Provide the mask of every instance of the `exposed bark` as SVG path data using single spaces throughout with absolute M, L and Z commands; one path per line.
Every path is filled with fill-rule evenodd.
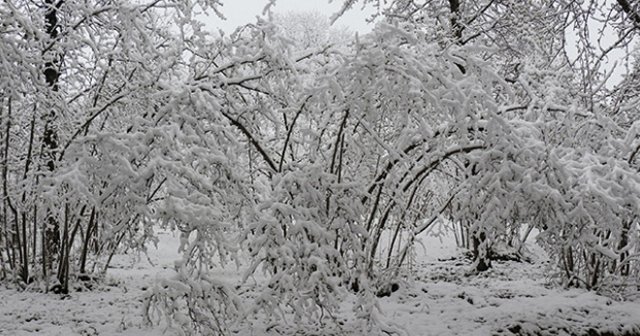
M 640 13 L 639 15 L 627 0 L 617 0 L 617 2 L 625 13 L 631 18 L 636 26 L 640 25 Z
M 58 148 L 58 137 L 57 130 L 55 126 L 56 115 L 55 108 L 51 107 L 44 115 L 45 124 L 43 138 L 43 159 L 45 159 L 47 169 L 52 173 L 55 169 L 55 154 Z M 60 237 L 59 223 L 49 208 L 46 215 L 44 233 L 43 260 L 49 259 L 44 268 L 50 268 L 54 257 L 59 253 Z M 58 17 L 58 12 L 64 1 L 45 0 L 46 11 L 45 14 L 45 25 L 46 33 L 54 44 L 58 36 L 59 32 Z M 59 56 L 54 54 L 45 64 L 44 75 L 47 84 L 54 95 L 59 91 L 59 81 L 60 73 L 58 68 L 59 64 Z M 55 97 L 50 97 L 50 99 L 55 99 Z M 52 102 L 51 106 L 56 105 Z
M 282 173 L 282 169 L 286 152 L 287 147 L 289 143 L 293 130 L 300 115 L 304 109 L 311 96 L 307 96 L 302 103 L 295 116 L 293 120 L 292 119 L 292 123 L 288 129 L 284 144 L 283 145 L 282 152 L 280 157 L 280 161 L 278 167 L 278 171 Z M 293 149 L 292 152 L 293 154 Z
M 623 276 L 629 276 L 631 270 L 629 262 L 627 260 L 629 253 L 627 249 L 627 245 L 629 244 L 629 232 L 631 228 L 633 221 L 631 220 L 623 223 L 623 227 L 620 238 L 618 246 L 618 250 L 621 251 L 619 260 L 620 264 L 620 274 Z
M 463 27 L 460 22 L 460 0 L 449 0 L 449 4 L 451 15 L 451 23 L 453 34 L 455 38 L 457 43 L 461 42 L 462 37 Z
M 86 259 L 90 244 L 89 243 L 93 233 L 95 225 L 95 218 L 96 210 L 94 206 L 91 212 L 90 217 L 85 234 L 81 251 L 81 257 L 80 262 L 79 273 L 82 274 L 86 273 Z
M 461 23 L 460 0 L 449 0 L 449 4 L 451 15 L 451 19 L 450 19 L 453 37 L 456 44 L 463 44 L 462 37 L 464 27 Z M 462 73 L 466 73 L 466 68 L 461 64 L 457 63 L 455 64 Z
M 269 166 L 272 172 L 278 171 L 277 166 L 261 145 L 253 136 L 249 130 L 237 119 L 233 118 L 233 117 L 226 113 L 222 112 L 222 113 L 232 125 L 236 127 L 244 136 L 246 136 L 249 141 L 256 149 L 261 155 L 264 160 Z
M 488 241 L 485 232 L 482 231 L 477 234 L 473 235 L 472 240 L 473 249 L 472 252 L 474 256 L 475 262 L 475 270 L 478 272 L 483 272 L 491 268 L 491 262 L 490 253 L 488 245 Z

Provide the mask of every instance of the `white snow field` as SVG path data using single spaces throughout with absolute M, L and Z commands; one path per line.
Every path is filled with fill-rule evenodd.
M 385 330 L 401 335 L 573 335 L 581 336 L 614 335 L 640 335 L 640 300 L 633 297 L 617 300 L 582 290 L 562 290 L 549 285 L 549 280 L 544 276 L 547 263 L 541 251 L 533 245 L 528 245 L 537 257 L 533 263 L 495 262 L 492 269 L 480 275 L 469 275 L 469 264 L 456 249 L 451 238 L 422 237 L 422 243 L 413 260 L 414 280 L 400 284 L 400 290 L 380 300 L 381 313 L 380 321 L 387 326 Z M 142 310 L 143 297 L 154 279 L 172 276 L 174 262 L 178 257 L 178 236 L 168 232 L 160 232 L 158 248 L 150 247 L 148 256 L 118 255 L 110 269 L 105 283 L 90 291 L 74 292 L 65 296 L 4 288 L 0 288 L 0 335 L 179 335 L 178 331 L 161 326 L 144 325 Z M 369 335 L 353 320 L 350 308 L 346 308 L 338 319 L 344 322 L 332 327 L 304 328 L 290 321 L 283 321 L 276 325 L 257 320 L 249 321 L 233 329 L 236 335 Z M 240 283 L 241 271 L 228 268 L 218 272 L 220 280 L 234 286 Z M 348 307 L 354 297 L 346 297 L 344 306 Z M 261 280 L 249 278 L 248 282 Z

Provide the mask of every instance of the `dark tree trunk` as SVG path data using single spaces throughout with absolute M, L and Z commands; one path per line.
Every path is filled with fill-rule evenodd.
M 86 264 L 87 254 L 90 247 L 90 240 L 92 236 L 95 225 L 95 207 L 93 207 L 87 227 L 85 235 L 82 246 L 80 263 L 79 272 L 81 274 L 86 274 Z
M 43 138 L 43 153 L 47 168 L 51 173 L 56 169 L 55 157 L 58 146 L 58 137 L 57 130 L 55 126 L 56 112 L 52 106 L 43 116 L 45 123 Z M 50 268 L 53 262 L 53 258 L 58 255 L 60 243 L 60 231 L 59 224 L 57 220 L 50 210 L 47 210 L 47 216 L 45 222 L 45 240 L 43 250 L 43 259 L 47 260 L 45 268 Z M 58 11 L 64 1 L 45 0 L 45 27 L 47 35 L 51 38 L 51 43 L 55 43 L 59 33 L 58 16 Z M 46 61 L 44 71 L 45 79 L 53 94 L 50 99 L 55 99 L 55 93 L 59 91 L 59 85 L 58 85 L 60 74 L 58 67 L 60 62 L 58 55 L 53 55 L 51 60 Z
M 623 223 L 623 227 L 618 247 L 618 250 L 622 251 L 619 258 L 620 266 L 620 275 L 625 276 L 629 276 L 630 272 L 630 265 L 627 259 L 630 253 L 626 249 L 629 242 L 629 229 L 630 231 L 632 221 L 630 221 Z
M 451 17 L 450 21 L 451 25 L 452 33 L 455 43 L 461 45 L 463 44 L 462 36 L 464 27 L 461 22 L 460 0 L 449 0 L 449 8 L 451 13 Z M 461 72 L 463 74 L 467 73 L 466 72 L 465 66 L 459 63 L 455 63 L 455 64 Z
M 487 242 L 486 235 L 483 231 L 478 234 L 474 234 L 472 238 L 473 249 L 473 253 L 475 264 L 475 268 L 477 272 L 482 272 L 488 270 L 491 266 L 491 262 L 489 250 L 487 246 Z

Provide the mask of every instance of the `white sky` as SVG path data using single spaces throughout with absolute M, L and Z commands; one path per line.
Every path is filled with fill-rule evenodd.
M 590 42 L 596 53 L 602 53 L 614 44 L 618 38 L 617 33 L 610 24 L 603 23 L 607 19 L 601 15 L 598 20 L 591 18 L 588 23 Z M 623 78 L 628 69 L 626 68 L 627 64 L 625 58 L 630 50 L 616 48 L 610 52 L 602 61 L 601 69 L 611 74 L 606 83 L 606 87 L 610 89 L 614 88 Z M 576 44 L 578 43 L 578 34 L 570 29 L 566 29 L 565 35 L 567 42 L 567 54 L 573 62 L 578 55 L 578 49 Z M 608 9 L 612 5 L 611 0 L 605 0 Z M 602 36 L 599 34 L 602 30 Z
M 224 6 L 221 11 L 228 20 L 224 21 L 212 14 L 206 19 L 208 26 L 214 29 L 219 28 L 228 33 L 232 32 L 235 28 L 243 24 L 256 22 L 256 16 L 261 16 L 264 7 L 268 4 L 268 0 L 227 0 L 223 2 Z M 326 0 L 277 0 L 272 9 L 275 13 L 300 12 L 305 12 L 314 11 L 326 15 L 328 19 L 341 8 L 342 0 L 333 0 L 331 4 Z M 361 5 L 356 5 L 338 20 L 334 25 L 338 27 L 346 27 L 350 30 L 355 32 L 364 33 L 371 31 L 372 26 L 367 24 L 366 20 L 373 12 L 371 8 L 363 10 Z

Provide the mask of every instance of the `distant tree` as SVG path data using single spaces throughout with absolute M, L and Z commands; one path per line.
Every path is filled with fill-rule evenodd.
M 351 33 L 345 28 L 336 27 L 331 24 L 329 17 L 324 14 L 317 12 L 292 12 L 281 14 L 274 14 L 272 22 L 281 31 L 280 35 L 291 40 L 295 47 L 303 51 L 311 49 L 316 49 L 321 46 L 325 46 L 331 44 L 348 44 L 351 40 L 353 33 Z

